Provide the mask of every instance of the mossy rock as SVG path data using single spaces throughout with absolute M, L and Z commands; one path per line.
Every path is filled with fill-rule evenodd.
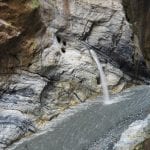
M 40 4 L 39 0 L 32 0 L 32 2 L 31 7 L 33 8 L 37 8 L 41 5 Z

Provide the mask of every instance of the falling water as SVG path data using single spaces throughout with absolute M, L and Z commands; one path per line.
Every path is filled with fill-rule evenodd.
M 90 52 L 93 58 L 96 63 L 100 74 L 100 79 L 103 90 L 104 97 L 104 101 L 105 99 L 104 103 L 109 104 L 110 102 L 109 94 L 108 89 L 106 78 L 102 68 L 101 63 L 100 63 L 96 53 L 92 50 L 90 48 Z

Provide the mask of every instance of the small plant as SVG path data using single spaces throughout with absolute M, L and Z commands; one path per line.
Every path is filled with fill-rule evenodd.
M 32 0 L 32 8 L 36 8 L 39 7 L 40 3 L 39 4 L 39 0 Z

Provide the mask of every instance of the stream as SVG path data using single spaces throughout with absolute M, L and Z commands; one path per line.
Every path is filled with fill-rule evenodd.
M 7 149 L 16 150 L 112 150 L 115 143 L 119 140 L 121 135 L 128 127 L 132 123 L 137 120 L 146 118 L 146 117 L 150 112 L 150 86 L 139 86 L 135 88 L 132 88 L 114 96 L 110 98 L 114 103 L 107 105 L 103 103 L 102 97 L 98 97 L 95 101 L 90 101 L 67 110 L 57 118 L 52 121 L 44 130 L 30 137 L 24 139 L 10 147 Z

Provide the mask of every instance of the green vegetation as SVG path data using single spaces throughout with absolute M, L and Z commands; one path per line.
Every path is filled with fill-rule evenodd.
M 31 6 L 32 8 L 36 8 L 40 6 L 40 4 L 39 0 L 31 0 L 32 2 Z

